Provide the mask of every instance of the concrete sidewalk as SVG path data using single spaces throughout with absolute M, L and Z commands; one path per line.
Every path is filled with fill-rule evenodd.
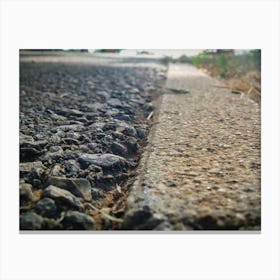
M 230 93 L 230 91 L 213 87 L 218 82 L 190 65 L 185 65 L 174 64 L 169 67 L 166 92 L 161 98 L 158 111 L 155 115 L 149 138 L 149 143 L 140 163 L 139 174 L 128 199 L 125 217 L 124 229 L 150 230 L 260 230 L 261 208 L 260 198 L 261 194 L 260 137 L 261 130 L 260 123 L 260 106 L 248 99 Z M 189 93 L 175 94 L 173 89 L 189 91 Z

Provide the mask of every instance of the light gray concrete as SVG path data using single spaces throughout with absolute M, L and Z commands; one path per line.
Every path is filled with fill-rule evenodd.
M 210 229 L 227 230 L 231 229 L 256 230 L 260 229 L 261 206 L 260 201 L 261 194 L 260 137 L 261 130 L 260 123 L 260 107 L 252 101 L 239 95 L 230 94 L 230 91 L 213 87 L 217 82 L 192 66 L 175 64 L 169 67 L 166 88 L 169 88 L 159 102 L 159 110 L 155 114 L 149 138 L 149 143 L 140 163 L 139 174 L 128 199 L 124 225 L 124 229 L 185 230 L 201 229 L 206 230 Z M 190 91 L 190 93 L 182 94 L 172 94 L 170 88 Z

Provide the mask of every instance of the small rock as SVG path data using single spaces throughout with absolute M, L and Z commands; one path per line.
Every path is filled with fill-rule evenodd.
M 47 160 L 51 159 L 53 160 L 57 160 L 61 158 L 64 152 L 63 149 L 59 146 L 51 146 L 49 150 L 50 151 L 46 153 L 42 158 L 42 160 Z
M 71 144 L 75 145 L 79 145 L 79 141 L 73 138 L 64 138 L 63 141 L 64 144 L 73 145 Z
M 49 148 L 49 152 L 54 153 L 63 152 L 63 149 L 59 146 L 52 146 Z
M 60 143 L 61 139 L 61 137 L 55 134 L 53 135 L 49 138 L 49 142 L 55 144 L 56 144 Z
M 135 128 L 131 126 L 129 127 L 125 127 L 125 129 L 121 132 L 124 134 L 128 136 L 137 137 L 137 132 Z
M 42 169 L 43 171 L 44 166 L 41 161 L 37 161 L 33 162 L 28 162 L 20 163 L 19 165 L 19 169 L 21 174 L 26 174 L 30 173 L 34 170 L 38 169 Z
M 83 154 L 79 156 L 79 161 L 82 165 L 87 166 L 91 164 L 93 164 L 101 167 L 108 170 L 122 170 L 127 165 L 127 161 L 122 157 L 112 154 Z
M 84 198 L 86 201 L 90 201 L 92 199 L 91 194 L 91 187 L 90 183 L 87 179 L 81 178 L 74 178 L 54 177 L 49 177 L 48 181 L 48 185 L 52 185 L 66 190 L 69 191 L 76 196 Z
M 42 151 L 39 150 L 35 148 L 29 147 L 24 147 L 22 148 L 21 146 L 20 151 L 20 161 L 32 161 L 38 157 L 42 154 Z
M 52 218 L 56 215 L 57 211 L 57 208 L 54 200 L 50 198 L 46 197 L 45 197 L 37 203 L 34 209 L 35 212 L 45 217 Z
M 88 215 L 81 213 L 77 211 L 68 211 L 63 220 L 62 221 L 63 226 L 64 224 L 65 229 L 72 230 L 89 230 L 93 229 L 94 223 L 94 222 L 93 218 Z
M 171 181 L 167 183 L 167 186 L 170 187 L 178 187 L 178 183 L 175 181 Z
M 20 145 L 25 142 L 29 142 L 33 143 L 34 141 L 33 137 L 29 135 L 27 135 L 20 133 L 19 140 Z
M 97 188 L 92 188 L 92 197 L 95 201 L 96 200 L 100 199 L 104 197 L 103 191 L 101 189 Z
M 115 98 L 112 98 L 108 100 L 108 104 L 113 107 L 120 108 L 122 108 L 122 103 L 119 99 Z
M 76 196 L 75 196 L 70 192 L 66 190 L 59 188 L 55 186 L 49 185 L 44 191 L 42 196 L 44 197 L 48 197 L 54 199 L 54 200 L 70 206 L 74 208 L 79 210 L 82 209 L 82 205 L 81 203 Z
M 163 218 L 160 214 L 154 213 L 148 208 L 144 206 L 143 209 L 140 209 L 136 211 L 126 214 L 124 222 L 122 226 L 123 230 L 152 230 L 157 227 L 157 226 L 163 222 Z
M 61 130 L 65 132 L 72 131 L 70 130 L 77 132 L 82 132 L 84 130 L 84 126 L 82 125 L 73 124 L 69 125 L 64 125 L 57 127 L 51 130 L 54 132 L 58 132 L 56 131 Z
M 71 159 L 67 161 L 65 161 L 64 166 L 65 164 L 65 169 L 68 173 L 72 175 L 73 174 L 77 174 L 80 170 L 80 166 L 78 162 L 72 159 Z
M 27 183 L 22 183 L 24 184 L 20 184 L 20 200 L 21 204 L 22 202 L 26 202 L 33 201 L 32 185 Z
M 140 128 L 136 128 L 137 134 L 140 139 L 141 139 L 145 138 L 146 134 L 146 131 L 144 129 Z
M 43 218 L 37 214 L 31 211 L 28 211 L 30 212 L 25 213 L 20 216 L 20 230 L 38 230 L 42 229 L 44 222 Z
M 120 132 L 116 132 L 118 131 L 112 133 L 113 137 L 117 139 L 124 140 L 125 138 L 125 136 Z
M 126 114 L 119 113 L 114 116 L 114 117 L 119 120 L 130 122 L 131 121 L 131 117 L 130 116 Z
M 128 153 L 133 154 L 135 154 L 137 152 L 139 145 L 138 147 L 138 143 L 137 140 L 133 137 L 129 137 L 125 142 L 125 144 L 128 150 Z
M 51 168 L 50 175 L 53 176 L 61 176 L 63 172 L 63 169 L 61 165 L 60 164 L 56 164 Z
M 80 111 L 75 109 L 71 109 L 65 108 L 66 109 L 61 109 L 57 112 L 61 114 L 61 115 L 68 116 L 72 116 L 79 117 L 83 116 L 84 113 Z
M 117 124 L 116 123 L 108 122 L 110 123 L 106 123 L 103 127 L 103 131 L 109 131 L 107 130 L 115 131 L 117 127 Z
M 114 154 L 121 156 L 126 157 L 128 153 L 127 148 L 123 145 L 117 142 L 113 142 L 112 146 L 111 144 L 111 149 Z

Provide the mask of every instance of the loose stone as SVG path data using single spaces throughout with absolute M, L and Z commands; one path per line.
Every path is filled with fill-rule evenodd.
M 55 177 L 50 177 L 48 180 L 47 184 L 55 186 L 69 191 L 76 196 L 84 198 L 86 201 L 90 201 L 92 199 L 91 194 L 91 186 L 88 180 L 83 178 L 75 178 Z
M 20 201 L 24 203 L 27 202 L 29 202 L 33 200 L 32 185 L 27 183 L 22 183 L 24 184 L 20 184 Z
M 89 230 L 93 229 L 94 223 L 94 222 L 93 218 L 86 214 L 75 211 L 68 211 L 63 220 L 62 221 L 63 226 L 64 224 L 65 229 L 72 230 Z
M 34 211 L 42 216 L 50 218 L 56 217 L 55 216 L 57 212 L 57 208 L 54 200 L 50 198 L 46 197 L 42 199 L 35 205 Z
M 79 210 L 82 209 L 82 205 L 81 203 L 76 196 L 75 196 L 70 192 L 66 190 L 59 188 L 55 186 L 50 185 L 45 189 L 43 193 L 43 197 L 48 197 L 54 199 L 54 200 L 59 202 L 63 205 L 67 205 L 74 208 Z
M 20 216 L 20 229 L 23 230 L 38 230 L 42 229 L 44 222 L 43 218 L 37 214 L 31 211 L 30 211 L 26 213 L 25 213 Z

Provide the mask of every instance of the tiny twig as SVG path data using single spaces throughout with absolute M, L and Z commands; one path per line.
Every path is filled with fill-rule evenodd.
M 250 88 L 247 93 L 248 94 L 249 94 L 253 91 L 254 87 L 250 87 Z
M 153 115 L 153 111 L 148 115 L 147 120 L 150 120 L 151 119 Z
M 114 222 L 123 223 L 123 219 L 116 218 L 106 213 L 100 209 L 99 209 L 96 207 L 88 203 L 86 203 L 84 204 L 92 209 L 97 211 L 103 215 L 103 217 L 107 218 L 107 219 L 112 221 Z
M 232 89 L 232 87 L 219 85 L 210 85 L 213 87 L 221 88 Z

